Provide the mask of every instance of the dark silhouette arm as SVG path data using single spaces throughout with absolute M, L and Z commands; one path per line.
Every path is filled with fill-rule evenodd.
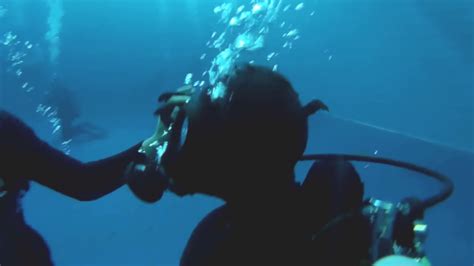
M 31 129 L 18 119 L 8 113 L 0 111 L 0 176 L 7 180 L 11 178 L 24 178 L 31 179 L 60 193 L 82 201 L 95 200 L 115 190 L 126 183 L 124 172 L 130 162 L 144 162 L 144 156 L 138 152 L 140 143 L 119 154 L 105 159 L 87 163 L 83 163 L 71 157 L 52 147 L 38 138 Z
M 62 153 L 41 141 L 33 148 L 30 156 L 32 163 L 32 170 L 29 174 L 31 178 L 41 184 L 68 196 L 84 201 L 96 199 L 108 194 L 125 184 L 127 180 L 123 177 L 126 167 L 130 162 L 135 161 L 139 158 L 138 150 L 140 145 L 135 146 L 130 149 L 119 154 L 102 160 L 87 163 L 83 163 Z

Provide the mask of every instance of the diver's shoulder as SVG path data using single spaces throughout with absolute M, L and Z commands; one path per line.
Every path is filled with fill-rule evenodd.
M 228 209 L 225 204 L 218 207 L 209 213 L 201 220 L 193 231 L 187 243 L 181 258 L 180 264 L 181 266 L 190 265 L 205 265 L 216 256 L 216 249 L 221 245 L 223 240 L 227 237 L 227 226 L 228 221 L 227 217 Z
M 13 114 L 5 110 L 0 108 L 0 126 L 10 126 L 14 125 L 16 126 L 27 127 L 25 123 L 19 118 Z
M 19 118 L 13 114 L 5 110 L 0 109 L 0 138 L 5 141 L 9 141 L 16 140 L 22 138 L 28 138 L 35 137 L 34 131 L 24 122 Z
M 217 234 L 221 234 L 225 228 L 227 223 L 229 222 L 228 217 L 228 208 L 225 204 L 218 207 L 213 210 L 204 217 L 197 225 L 193 231 L 188 241 L 188 245 L 192 245 L 197 242 L 200 242 L 201 240 Z
M 224 223 L 228 222 L 229 216 L 229 208 L 227 204 L 223 204 L 210 212 L 201 220 L 197 226 L 196 230 L 204 230 L 208 228 L 212 228 L 221 227 Z

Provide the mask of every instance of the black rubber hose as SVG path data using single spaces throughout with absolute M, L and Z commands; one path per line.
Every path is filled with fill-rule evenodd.
M 443 186 L 440 192 L 426 199 L 422 200 L 421 204 L 421 208 L 426 209 L 434 206 L 450 197 L 454 190 L 454 185 L 450 178 L 442 174 L 432 170 L 414 164 L 386 158 L 367 156 L 358 155 L 338 154 L 311 154 L 307 155 L 303 155 L 299 161 L 327 160 L 340 160 L 351 161 L 368 162 L 389 165 L 405 169 L 423 174 L 432 178 L 440 182 Z

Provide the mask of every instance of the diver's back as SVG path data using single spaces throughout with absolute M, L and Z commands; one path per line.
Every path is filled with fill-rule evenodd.
M 368 231 L 367 224 L 363 218 L 357 211 L 363 205 L 363 186 L 355 169 L 350 163 L 343 161 L 329 161 L 315 163 L 309 172 L 305 181 L 298 191 L 296 197 L 282 198 L 271 202 L 267 205 L 262 204 L 260 208 L 245 208 L 237 209 L 227 205 L 219 207 L 204 218 L 197 227 L 189 240 L 181 261 L 181 266 L 194 265 L 322 265 L 328 266 L 335 265 L 353 266 L 358 265 L 366 258 L 368 251 Z M 341 217 L 354 210 L 354 214 L 332 226 L 327 226 L 334 218 Z
M 189 240 L 181 261 L 181 266 L 194 265 L 305 265 L 304 261 L 298 261 L 303 258 L 304 240 L 301 234 L 295 231 L 302 227 L 296 227 L 297 219 L 291 215 L 280 214 L 276 215 L 271 214 L 254 216 L 246 215 L 240 215 L 225 205 L 215 210 L 200 222 Z

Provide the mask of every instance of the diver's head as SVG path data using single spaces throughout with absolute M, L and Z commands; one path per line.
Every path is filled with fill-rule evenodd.
M 178 194 L 204 193 L 223 197 L 231 191 L 239 191 L 245 193 L 246 188 L 275 188 L 294 183 L 293 168 L 306 148 L 308 127 L 307 122 L 308 108 L 303 108 L 295 91 L 286 78 L 268 68 L 248 65 L 236 66 L 230 74 L 224 77 L 214 86 L 197 92 L 183 108 L 188 121 L 188 132 L 180 151 L 172 156 L 163 157 L 163 165 L 172 182 L 172 190 Z

